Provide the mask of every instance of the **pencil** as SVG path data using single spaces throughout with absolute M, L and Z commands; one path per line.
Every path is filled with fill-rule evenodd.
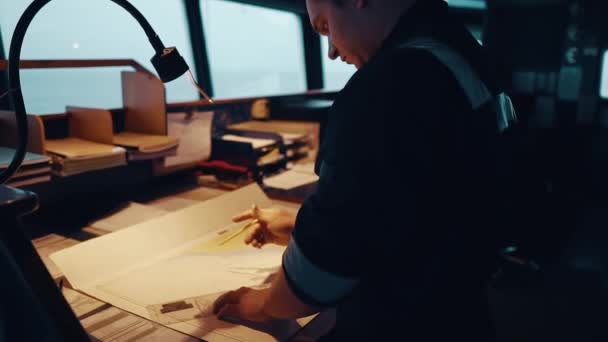
M 241 228 L 227 237 L 226 239 L 219 243 L 219 245 L 223 245 L 234 238 L 235 237 L 240 234 L 248 228 L 259 222 L 259 220 L 257 219 L 255 219 L 246 224 Z

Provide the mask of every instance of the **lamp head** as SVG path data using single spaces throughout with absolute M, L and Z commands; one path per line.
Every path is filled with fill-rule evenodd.
M 189 69 L 188 65 L 175 47 L 170 47 L 163 49 L 162 53 L 155 54 L 151 61 L 161 80 L 165 83 L 170 82 L 178 78 L 188 71 Z

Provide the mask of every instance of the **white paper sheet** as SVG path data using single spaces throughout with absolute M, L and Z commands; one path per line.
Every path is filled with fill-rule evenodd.
M 223 240 L 242 225 L 231 223 L 232 216 L 249 208 L 254 203 L 261 207 L 266 207 L 272 204 L 257 185 L 253 184 L 222 196 L 136 225 L 126 229 L 84 242 L 79 245 L 52 255 L 53 259 L 74 287 L 94 297 L 143 317 L 150 318 L 147 306 L 205 295 L 214 295 L 243 286 L 261 285 L 280 265 L 284 247 L 269 246 L 259 250 L 244 244 L 238 237 L 219 247 L 217 241 Z M 310 321 L 312 317 L 294 321 L 283 321 L 265 325 L 245 326 L 221 321 L 212 316 L 169 325 L 170 327 L 195 337 L 210 341 L 272 341 L 283 340 L 297 332 L 300 326 Z
M 211 153 L 211 132 L 212 128 L 213 112 L 195 112 L 191 114 L 183 113 L 176 113 L 168 115 L 168 135 L 179 139 L 179 144 L 176 156 L 165 157 L 164 166 L 167 167 L 181 165 L 206 160 L 208 159 Z

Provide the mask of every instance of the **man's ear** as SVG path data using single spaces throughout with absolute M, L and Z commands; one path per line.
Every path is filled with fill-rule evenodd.
M 368 0 L 356 0 L 356 7 L 360 9 L 364 8 L 368 6 Z

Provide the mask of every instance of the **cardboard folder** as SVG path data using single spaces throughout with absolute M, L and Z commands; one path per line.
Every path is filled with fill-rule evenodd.
M 157 78 L 145 73 L 123 71 L 121 75 L 123 95 L 124 117 L 124 131 L 114 134 L 113 144 L 128 148 L 130 160 L 156 159 L 176 154 L 179 142 L 177 138 L 168 136 L 165 96 L 165 89 L 163 83 Z
M 68 107 L 69 136 L 61 139 L 50 139 L 46 141 L 46 151 L 52 156 L 54 172 L 61 176 L 67 176 L 79 173 L 125 165 L 126 161 L 126 149 L 113 145 L 112 122 L 112 115 L 108 110 L 77 107 Z
M 78 138 L 70 137 L 71 138 L 57 139 L 49 139 L 46 143 L 48 152 L 67 158 L 74 159 L 87 159 L 116 154 L 124 154 L 125 150 L 123 148 L 112 145 L 103 144 Z
M 27 117 L 28 126 L 27 151 L 41 155 L 45 153 L 44 142 L 46 140 L 43 121 L 38 115 L 28 114 Z M 15 117 L 15 113 L 11 111 L 0 111 L 0 146 L 16 147 L 19 140 L 16 118 Z
M 149 153 L 161 151 L 173 148 L 178 145 L 178 139 L 174 137 L 159 135 L 154 135 L 131 132 L 126 132 L 126 131 L 114 135 L 113 142 L 116 145 L 137 150 L 141 152 L 147 152 Z
M 67 108 L 69 127 L 69 133 L 70 137 L 78 138 L 102 144 L 113 145 L 113 127 L 112 114 L 108 110 L 92 108 L 68 106 Z
M 117 145 L 128 149 L 130 160 L 162 158 L 168 155 L 173 155 L 178 144 L 178 139 L 163 134 L 143 133 L 138 130 L 146 130 L 146 120 L 142 119 L 140 127 L 133 127 L 127 126 L 124 132 L 114 133 L 113 115 L 110 111 L 103 109 L 79 107 L 68 107 L 70 136 L 108 145 Z M 158 121 L 159 118 L 147 117 L 148 121 Z M 163 121 L 166 114 L 156 113 L 156 116 L 160 115 Z M 129 125 L 135 125 L 132 121 Z
M 121 75 L 123 95 L 123 106 L 125 110 L 125 131 L 135 132 L 144 134 L 167 135 L 167 123 L 166 110 L 165 89 L 161 80 L 145 73 L 137 72 L 123 71 Z

